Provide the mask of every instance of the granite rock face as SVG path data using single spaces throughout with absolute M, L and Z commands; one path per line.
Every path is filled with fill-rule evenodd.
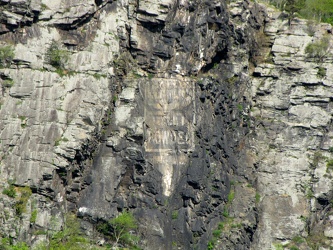
M 310 45 L 316 43 L 325 37 L 331 37 L 331 26 L 325 24 L 314 26 L 309 21 L 296 19 L 288 26 L 280 13 L 269 9 L 270 20 L 266 25 L 264 31 L 268 52 L 257 65 L 253 72 L 252 85 L 252 105 L 251 115 L 256 119 L 256 133 L 252 146 L 256 155 L 257 187 L 261 197 L 258 229 L 255 234 L 254 249 L 268 249 L 281 244 L 290 247 L 294 239 L 301 236 L 307 239 L 308 246 L 301 245 L 302 249 L 314 248 L 319 246 L 328 247 L 332 244 L 329 232 L 329 228 L 331 205 L 329 201 L 331 197 L 331 171 L 329 163 L 332 157 L 331 152 L 331 99 L 332 95 L 330 74 L 332 63 L 332 55 L 327 47 L 323 58 L 311 57 L 306 48 Z M 325 236 L 319 237 L 325 232 Z
M 50 229 L 55 218 L 59 219 L 59 229 L 65 213 L 74 212 L 81 220 L 83 230 L 93 239 L 101 239 L 103 235 L 96 235 L 96 226 L 124 211 L 131 211 L 138 221 L 139 246 L 145 249 L 270 249 L 296 246 L 303 250 L 319 246 L 328 248 L 332 243 L 331 187 L 332 155 L 331 143 L 332 59 L 329 45 L 323 57 L 311 57 L 305 52 L 307 46 L 331 35 L 332 31 L 329 25 L 311 23 L 296 19 L 288 27 L 286 15 L 250 1 L 176 1 L 172 0 L 140 1 L 47 1 L 1 0 L 0 71 L 1 92 L 0 127 L 0 185 L 2 202 L 0 206 L 1 235 L 33 246 L 47 237 L 37 232 Z M 26 190 L 32 190 L 22 210 L 17 210 L 16 206 Z M 17 193 L 16 199 L 7 193 L 13 189 Z M 303 239 L 295 243 L 295 237 Z

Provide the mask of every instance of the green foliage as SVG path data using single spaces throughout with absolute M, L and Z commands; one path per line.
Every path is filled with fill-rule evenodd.
M 307 223 L 308 218 L 305 216 L 301 215 L 299 219 L 305 223 Z
M 328 159 L 326 164 L 327 170 L 333 170 L 333 159 Z
M 258 203 L 260 202 L 261 197 L 259 193 L 256 193 L 255 196 L 255 202 Z
M 224 223 L 223 222 L 219 222 L 218 227 L 219 230 L 223 230 L 224 228 Z
M 23 242 L 18 242 L 17 244 L 13 244 L 13 240 L 10 238 L 3 238 L 1 239 L 0 248 L 2 250 L 29 250 L 29 248 L 27 244 Z
M 269 0 L 269 2 L 281 10 L 288 12 L 289 16 L 289 23 L 292 18 L 297 14 L 304 18 L 315 20 L 321 22 L 325 22 L 333 24 L 333 0 Z
M 272 245 L 274 245 L 274 249 L 277 250 L 283 250 L 284 248 L 282 244 L 278 243 L 274 244 Z
M 110 220 L 109 222 L 113 229 L 113 236 L 115 240 L 115 245 L 116 245 L 120 242 L 124 244 L 130 245 L 134 245 L 132 244 L 135 243 L 135 240 L 129 232 L 137 228 L 137 223 L 134 217 L 131 213 L 127 212 L 124 212 L 115 218 Z
M 0 249 L 7 250 L 29 250 L 29 248 L 27 244 L 23 242 L 20 242 L 14 245 L 0 245 Z
M 4 46 L 0 46 L 0 68 L 7 67 L 9 67 L 14 57 L 14 50 L 12 46 L 8 45 Z
M 323 60 L 327 55 L 329 51 L 330 45 L 329 37 L 328 36 L 324 36 L 318 41 L 308 44 L 305 49 L 305 52 L 308 58 L 312 58 L 316 61 L 318 62 L 322 62 Z
M 1 238 L 0 249 L 3 250 L 1 249 L 6 249 L 7 246 L 13 245 L 13 243 L 12 238 L 8 238 L 4 237 L 6 238 Z
M 215 242 L 212 240 L 210 240 L 207 245 L 207 250 L 213 250 L 215 245 Z
M 283 10 L 283 7 L 285 3 L 285 0 L 269 0 L 268 2 L 273 5 L 277 8 L 281 10 Z
M 309 199 L 313 198 L 314 196 L 313 189 L 312 191 L 312 186 L 308 184 L 305 184 L 304 187 L 305 196 Z
M 291 20 L 295 17 L 296 13 L 298 13 L 303 9 L 305 8 L 306 4 L 306 0 L 270 0 L 269 2 L 275 6 L 279 9 L 288 13 L 288 21 L 289 25 L 291 24 Z
M 107 222 L 102 222 L 98 224 L 96 228 L 98 232 L 99 232 L 106 236 L 109 235 L 112 230 L 112 229 L 111 225 Z
M 64 137 L 60 138 L 59 138 L 55 140 L 54 146 L 59 146 L 61 142 L 68 142 L 69 141 L 68 138 Z
M 218 229 L 213 231 L 213 236 L 216 237 L 220 237 L 220 236 L 222 232 L 222 230 Z
M 227 218 L 229 217 L 229 213 L 227 207 L 224 207 L 224 209 L 222 213 L 223 216 Z
M 32 193 L 30 187 L 18 187 L 18 189 L 19 197 L 14 206 L 15 211 L 17 215 L 21 217 L 24 212 L 26 212 L 26 209 L 27 203 Z
M 309 245 L 311 249 L 320 249 L 320 247 L 327 248 L 325 247 L 329 247 L 330 246 L 326 243 L 330 242 L 328 238 L 324 235 L 323 231 L 318 231 L 320 232 L 312 232 L 305 238 L 307 245 Z
M 14 85 L 14 81 L 11 79 L 7 79 L 2 81 L 2 86 L 8 88 L 12 87 Z
M 38 212 L 37 209 L 34 209 L 31 214 L 30 221 L 30 223 L 34 224 L 36 221 Z
M 49 236 L 49 242 L 44 241 L 34 247 L 34 250 L 72 250 L 95 249 L 110 249 L 108 246 L 107 248 L 96 246 L 90 243 L 88 239 L 84 237 L 80 229 L 79 221 L 78 221 L 76 216 L 72 214 L 65 215 L 65 224 L 61 231 L 55 231 L 51 230 L 47 232 L 41 231 L 37 231 L 34 235 L 44 234 Z M 30 250 L 29 246 L 25 243 L 21 242 L 14 244 L 11 238 L 2 238 L 0 245 L 0 250 Z M 131 249 L 140 249 L 135 247 L 134 247 Z
M 118 99 L 118 96 L 117 95 L 113 95 L 113 99 L 112 97 L 113 103 L 116 103 Z
M 326 158 L 318 151 L 316 151 L 313 155 L 311 165 L 312 168 L 317 168 L 319 163 L 320 162 Z
M 300 244 L 301 244 L 306 240 L 303 237 L 299 236 L 295 236 L 288 245 L 288 249 L 291 250 L 299 250 L 299 248 Z
M 243 105 L 241 104 L 237 104 L 237 108 L 239 112 L 242 112 L 244 109 Z
M 64 72 L 65 66 L 69 58 L 69 52 L 66 50 L 61 49 L 60 45 L 55 41 L 52 41 L 52 42 L 46 53 L 46 62 L 53 66 L 54 67 L 58 70 L 57 73 L 63 74 Z
M 326 72 L 327 72 L 326 68 L 322 67 L 319 67 L 318 69 L 317 76 L 320 78 L 322 78 L 326 76 Z
M 295 236 L 292 240 L 292 242 L 297 243 L 295 244 L 299 244 L 303 242 L 304 242 L 304 241 L 303 237 L 299 236 Z
M 107 77 L 107 75 L 98 73 L 94 73 L 92 76 L 97 80 L 100 80 L 103 76 L 103 78 Z
M 9 187 L 9 188 L 4 189 L 2 193 L 8 196 L 8 197 L 15 198 L 16 196 L 16 191 L 14 185 L 11 184 Z
M 284 6 L 284 10 L 290 14 L 292 16 L 297 12 L 298 12 L 304 8 L 305 6 L 305 0 L 286 0 Z
M 172 219 L 174 220 L 178 218 L 178 211 L 173 211 L 172 214 Z
M 75 215 L 71 214 L 68 214 L 65 218 L 65 224 L 63 230 L 57 232 L 53 234 L 49 243 L 49 247 L 45 249 L 54 250 L 67 250 L 65 249 L 78 250 L 85 249 L 84 245 L 85 246 L 88 246 L 88 240 L 81 234 L 79 223 Z
M 227 83 L 232 84 L 230 85 L 234 85 L 239 78 L 238 76 L 234 76 L 232 77 L 227 79 Z
M 26 119 L 26 116 L 19 116 L 19 118 L 22 122 L 23 121 Z
M 306 18 L 311 19 L 318 20 L 316 21 L 322 22 L 333 23 L 333 0 L 306 0 L 306 2 L 305 6 L 301 12 L 301 15 Z
M 228 203 L 230 203 L 234 200 L 235 196 L 235 192 L 234 191 L 230 191 L 230 193 L 228 195 Z
M 18 244 L 14 245 L 9 248 L 11 250 L 29 250 L 29 248 L 27 244 L 23 242 L 19 242 Z

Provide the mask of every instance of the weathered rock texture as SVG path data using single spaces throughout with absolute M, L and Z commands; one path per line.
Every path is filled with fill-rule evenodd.
M 288 28 L 282 14 L 270 10 L 270 20 L 265 27 L 264 31 L 270 54 L 254 69 L 252 84 L 252 106 L 251 114 L 256 120 L 256 135 L 252 144 L 253 148 L 257 155 L 257 187 L 261 197 L 258 228 L 255 235 L 256 249 L 269 249 L 272 245 L 280 243 L 284 244 L 298 236 L 308 237 L 308 243 L 314 250 L 316 246 L 327 247 L 331 245 L 331 235 L 327 232 L 331 229 L 330 221 L 332 190 L 331 172 L 329 161 L 332 157 L 331 121 L 332 81 L 331 75 L 332 57 L 330 51 L 326 51 L 325 57 L 321 59 L 311 58 L 305 52 L 306 47 L 313 42 L 317 42 L 325 36 L 331 37 L 331 25 L 314 25 L 304 20 L 294 20 Z M 306 245 L 302 245 L 302 249 L 307 249 Z
M 121 0 L 117 1 L 48 1 L 2 0 L 0 4 L 1 44 L 13 46 L 14 56 L 0 71 L 2 87 L 0 101 L 1 176 L 0 183 L 1 190 L 15 189 L 19 197 L 27 185 L 33 191 L 23 211 L 16 210 L 17 199 L 2 194 L 0 207 L 1 235 L 34 245 L 47 237 L 37 232 L 52 228 L 55 218 L 61 220 L 67 212 L 75 212 L 82 220 L 82 225 L 87 235 L 96 239 L 96 225 L 129 209 L 140 223 L 136 233 L 141 238 L 139 245 L 144 249 L 265 249 L 297 246 L 304 249 L 318 245 L 329 248 L 333 235 L 331 226 L 331 167 L 325 163 L 331 156 L 332 57 L 328 52 L 320 62 L 306 56 L 305 49 L 308 44 L 326 35 L 331 36 L 331 27 L 327 25 L 314 25 L 302 20 L 294 20 L 289 28 L 285 15 L 249 1 L 178 1 L 170 0 L 142 1 Z M 50 49 L 51 44 L 58 44 L 58 50 L 67 58 L 61 68 L 50 65 Z M 302 243 L 293 241 L 297 235 L 306 238 Z

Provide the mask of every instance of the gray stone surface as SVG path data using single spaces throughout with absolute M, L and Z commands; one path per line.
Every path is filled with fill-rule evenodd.
M 310 238 L 319 233 L 313 224 L 307 229 L 308 222 L 313 223 L 320 207 L 321 200 L 331 192 L 327 186 L 332 181 L 323 176 L 329 174 L 325 162 L 332 157 L 328 150 L 328 146 L 324 147 L 325 141 L 329 140 L 331 118 L 331 97 L 333 93 L 330 87 L 324 85 L 325 80 L 331 77 L 327 74 L 321 77 L 318 73 L 318 67 L 329 68 L 330 55 L 328 55 L 320 65 L 315 63 L 305 55 L 305 47 L 315 39 L 306 31 L 308 27 L 303 20 L 294 20 L 289 28 L 286 22 L 272 19 L 265 27 L 266 34 L 272 37 L 273 43 L 271 49 L 273 64 L 261 63 L 254 69 L 254 76 L 252 89 L 253 105 L 253 111 L 252 115 L 256 117 L 257 129 L 252 145 L 257 155 L 257 189 L 262 198 L 259 207 L 260 211 L 258 229 L 255 234 L 255 243 L 251 249 L 272 249 L 277 244 L 292 240 L 296 236 L 307 237 L 310 233 L 309 244 L 313 244 Z M 321 25 L 317 25 L 315 36 L 321 37 L 326 34 L 326 29 Z M 325 236 L 330 238 L 330 230 L 325 230 Z M 274 12 L 269 16 L 277 16 Z M 308 249 L 304 245 L 302 249 Z
M 0 192 L 12 186 L 19 192 L 24 185 L 32 189 L 24 214 L 18 216 L 14 208 L 17 200 L 1 193 L 0 214 L 0 235 L 13 238 L 15 242 L 23 240 L 34 246 L 47 238 L 37 230 L 49 230 L 52 226 L 52 218 L 61 218 L 68 212 L 75 212 L 82 220 L 82 226 L 90 237 L 95 237 L 97 223 L 108 220 L 127 210 L 132 211 L 139 223 L 137 234 L 142 236 L 139 245 L 144 249 L 206 249 L 209 242 L 215 241 L 215 249 L 273 249 L 280 244 L 290 247 L 295 236 L 307 238 L 298 249 L 310 249 L 312 239 L 322 235 L 321 249 L 330 249 L 333 236 L 331 228 L 332 172 L 328 163 L 332 156 L 332 91 L 333 69 L 331 52 L 320 62 L 306 56 L 305 49 L 308 44 L 330 34 L 331 26 L 324 24 L 309 25 L 306 21 L 295 18 L 289 28 L 285 16 L 277 11 L 249 1 L 202 1 L 172 0 L 140 1 L 45 1 L 1 0 L 0 33 L 1 44 L 11 44 L 15 55 L 5 67 L 0 69 L 0 160 Z M 57 68 L 48 61 L 49 48 L 54 41 L 59 45 L 59 51 L 68 55 L 63 68 Z M 33 210 L 37 210 L 37 219 L 31 222 Z M 99 234 L 100 243 L 109 240 Z M 57 229 L 61 228 L 64 220 L 58 220 Z

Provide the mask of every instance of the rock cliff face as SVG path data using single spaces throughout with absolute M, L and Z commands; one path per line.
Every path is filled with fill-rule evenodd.
M 81 219 L 81 225 L 87 235 L 96 241 L 104 236 L 96 234 L 96 225 L 115 217 L 122 211 L 131 211 L 138 221 L 139 246 L 145 249 L 265 249 L 330 247 L 333 236 L 331 225 L 332 175 L 331 117 L 332 95 L 332 57 L 327 46 L 322 57 L 310 57 L 305 52 L 307 45 L 331 36 L 331 26 L 295 19 L 289 27 L 285 16 L 275 10 L 247 1 L 156 0 L 80 1 L 1 0 L 0 5 L 1 12 L 0 47 L 1 108 L 0 113 L 1 200 L 0 209 L 1 236 L 27 242 L 33 246 L 48 237 L 38 232 L 52 229 L 56 217 L 60 226 L 66 213 L 73 212 Z M 16 199 L 9 191 L 16 192 Z
M 321 58 L 309 57 L 310 53 L 305 53 L 309 44 L 317 44 L 326 38 L 331 39 L 331 26 L 326 24 L 314 26 L 311 22 L 303 20 L 294 20 L 290 27 L 286 26 L 281 14 L 270 10 L 271 18 L 264 30 L 269 47 L 269 56 L 254 69 L 252 81 L 252 96 L 253 106 L 251 114 L 256 120 L 256 135 L 252 145 L 256 152 L 257 186 L 261 198 L 258 229 L 256 235 L 257 248 L 267 249 L 274 243 L 285 242 L 299 236 L 305 237 L 312 250 L 319 246 L 325 249 L 331 245 L 331 201 L 332 197 L 331 182 L 331 167 L 330 162 L 332 158 L 331 123 L 332 79 L 330 74 L 332 65 L 332 57 L 329 46 L 321 48 L 325 55 Z M 306 245 L 301 245 L 302 249 L 307 249 Z

